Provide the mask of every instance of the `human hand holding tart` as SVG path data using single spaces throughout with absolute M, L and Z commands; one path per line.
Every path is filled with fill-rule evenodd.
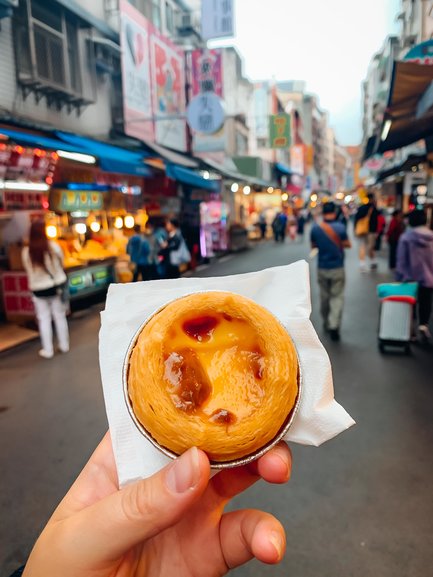
M 237 294 L 217 291 L 192 294 L 171 302 L 145 323 L 131 345 L 125 371 L 127 403 L 135 421 L 156 446 L 175 456 L 194 446 L 204 450 L 214 464 L 232 463 L 259 452 L 277 439 L 289 421 L 298 397 L 299 381 L 298 359 L 294 345 L 286 330 L 270 312 L 253 301 Z

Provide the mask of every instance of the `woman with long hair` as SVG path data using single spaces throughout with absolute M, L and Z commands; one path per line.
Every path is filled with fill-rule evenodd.
M 23 264 L 28 276 L 29 287 L 32 292 L 42 346 L 39 355 L 44 358 L 49 359 L 54 356 L 52 321 L 54 320 L 59 350 L 64 353 L 69 352 L 69 335 L 66 314 L 66 308 L 61 297 L 67 278 L 63 268 L 63 254 L 61 248 L 55 243 L 47 240 L 44 221 L 34 221 L 30 227 L 29 245 L 23 248 L 22 257 Z

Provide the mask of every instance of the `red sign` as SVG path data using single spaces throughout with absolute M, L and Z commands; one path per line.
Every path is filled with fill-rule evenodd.
M 191 57 L 192 75 L 192 89 L 193 97 L 203 92 L 212 92 L 222 98 L 223 96 L 223 79 L 222 54 L 222 50 L 194 50 Z

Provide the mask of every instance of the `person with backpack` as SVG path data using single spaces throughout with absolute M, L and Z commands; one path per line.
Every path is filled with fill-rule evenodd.
M 69 334 L 66 316 L 66 307 L 62 297 L 67 289 L 67 277 L 63 267 L 63 254 L 59 245 L 47 239 L 44 221 L 36 221 L 31 224 L 29 239 L 29 245 L 22 249 L 22 262 L 27 274 L 29 288 L 32 292 L 32 296 L 36 314 L 42 347 L 38 355 L 45 359 L 51 359 L 54 355 L 52 322 L 54 322 L 60 352 L 65 353 L 69 352 Z
M 344 258 L 344 250 L 351 247 L 346 228 L 343 224 L 337 221 L 336 207 L 333 202 L 328 202 L 323 205 L 323 222 L 315 223 L 311 231 L 311 241 L 312 247 L 318 249 L 318 280 L 321 302 L 321 312 L 323 319 L 325 331 L 329 332 L 331 339 L 335 341 L 340 341 L 340 328 L 343 310 L 345 281 Z
M 141 232 L 141 225 L 135 225 L 134 230 L 134 235 L 129 240 L 127 246 L 127 253 L 130 257 L 131 261 L 134 265 L 133 282 L 137 282 L 141 275 L 142 280 L 149 280 L 146 276 L 146 272 L 145 268 L 148 263 L 148 258 L 150 251 L 149 244 L 143 236 Z
M 365 272 L 369 271 L 366 261 L 367 256 L 370 261 L 370 269 L 377 269 L 377 263 L 375 257 L 375 248 L 378 231 L 378 212 L 374 195 L 370 193 L 368 196 L 368 202 L 359 208 L 355 216 L 354 227 L 355 225 L 355 233 L 359 240 L 359 252 L 360 268 L 361 272 Z

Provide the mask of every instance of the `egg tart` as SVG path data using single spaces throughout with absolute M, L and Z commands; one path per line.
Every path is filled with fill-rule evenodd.
M 131 413 L 138 427 L 157 446 L 172 456 L 179 455 L 192 446 L 196 446 L 205 451 L 213 463 L 231 463 L 256 454 L 273 442 L 286 427 L 297 401 L 299 373 L 297 353 L 288 332 L 269 311 L 251 300 L 233 293 L 213 291 L 188 295 L 171 302 L 151 317 L 141 328 L 130 347 L 124 373 L 127 402 Z

